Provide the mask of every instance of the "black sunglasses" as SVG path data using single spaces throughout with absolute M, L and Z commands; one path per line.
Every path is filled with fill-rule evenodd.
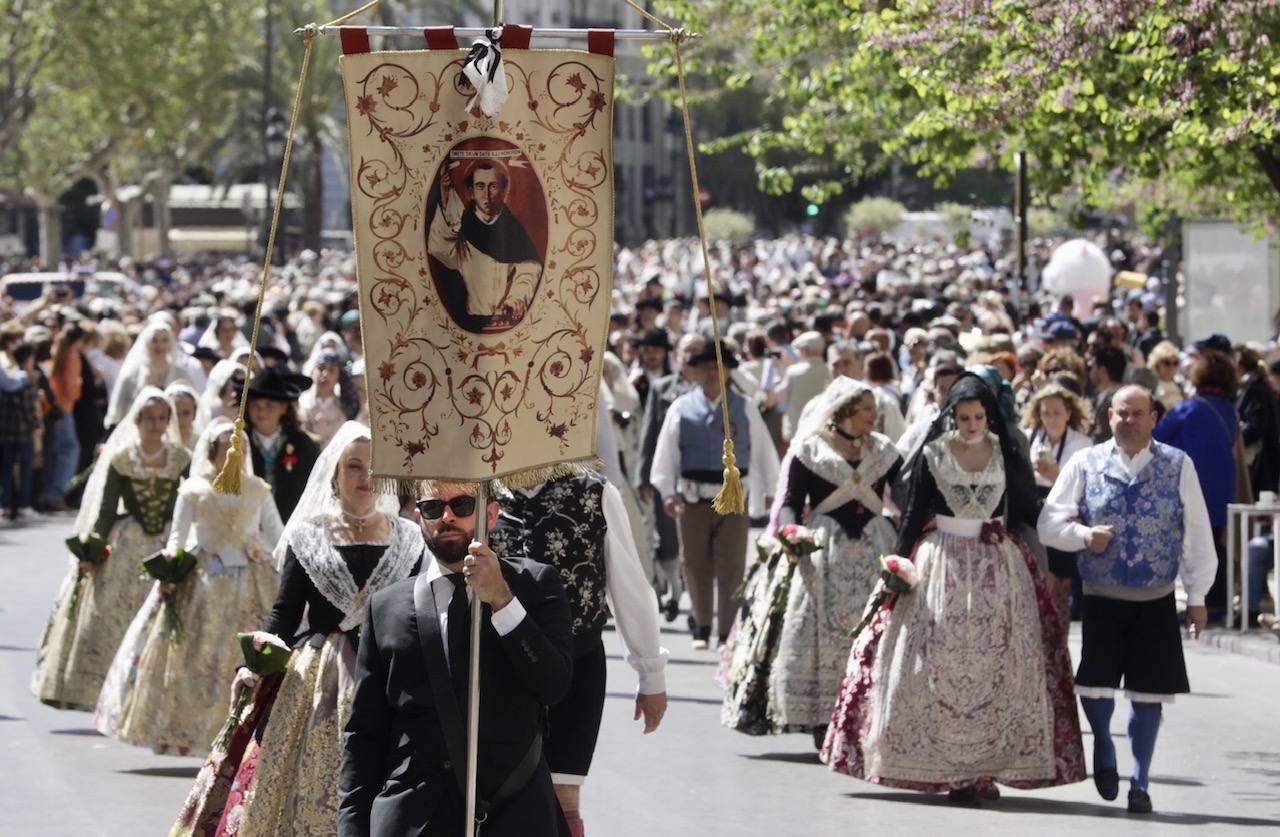
M 442 517 L 446 506 L 453 511 L 454 516 L 462 518 L 468 517 L 475 513 L 476 505 L 476 497 L 463 495 L 455 497 L 449 500 L 435 499 L 426 499 L 418 501 L 416 505 L 423 517 L 429 520 L 435 520 Z

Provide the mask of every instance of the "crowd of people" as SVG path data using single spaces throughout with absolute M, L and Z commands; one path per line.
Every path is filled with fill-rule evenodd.
M 98 296 L 86 261 L 86 297 L 0 302 L 0 505 L 12 521 L 76 510 L 69 569 L 40 645 L 32 691 L 50 706 L 90 711 L 103 734 L 160 752 L 206 755 L 206 762 L 172 829 L 175 834 L 445 833 L 462 820 L 460 726 L 467 704 L 469 634 L 456 628 L 479 599 L 489 624 L 480 680 L 504 705 L 483 704 L 480 789 L 488 834 L 582 834 L 581 793 L 595 751 L 605 700 L 604 624 L 612 615 L 638 680 L 635 719 L 656 730 L 667 707 L 658 622 L 678 620 L 686 590 L 691 649 L 720 652 L 725 725 L 747 733 L 807 733 L 832 769 L 874 782 L 948 794 L 959 805 L 999 798 L 997 786 L 1042 787 L 1086 778 L 1075 695 L 1094 731 L 1093 778 L 1104 799 L 1118 795 L 1118 764 L 1108 727 L 1121 684 L 1132 702 L 1129 810 L 1149 813 L 1148 776 L 1163 704 L 1187 690 L 1178 609 L 1196 634 L 1234 606 L 1224 585 L 1226 506 L 1280 488 L 1280 349 L 1212 336 L 1182 349 L 1161 334 L 1161 252 L 1112 236 L 1106 243 L 1115 267 L 1149 276 L 1147 286 L 1089 302 L 1028 292 L 1012 279 L 1010 258 L 994 246 L 795 236 L 713 247 L 709 296 L 697 242 L 671 240 L 618 250 L 598 430 L 602 465 L 527 488 L 504 487 L 485 509 L 462 487 L 425 483 L 420 499 L 386 497 L 371 490 L 369 412 L 352 256 L 308 251 L 273 273 L 260 320 L 255 321 L 259 267 L 249 262 L 122 264 L 127 283 Z M 745 513 L 718 515 L 712 501 L 722 488 L 726 415 L 747 500 Z M 211 485 L 228 458 L 249 366 L 240 494 L 225 495 Z M 1270 533 L 1249 542 L 1249 611 L 1265 604 Z M 288 668 L 265 678 L 240 661 L 252 649 L 282 648 Z M 194 567 L 179 581 L 137 575 L 137 564 L 156 557 Z M 887 595 L 885 555 L 911 564 L 912 589 Z M 1065 640 L 1071 619 L 1083 619 L 1083 656 L 1075 676 Z M 1043 242 L 1031 252 L 1032 287 L 1050 248 Z M 479 514 L 489 518 L 489 546 L 472 543 Z M 237 707 L 228 719 L 226 672 Z

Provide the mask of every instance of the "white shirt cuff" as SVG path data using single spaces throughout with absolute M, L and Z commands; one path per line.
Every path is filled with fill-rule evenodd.
M 1196 594 L 1189 592 L 1187 594 L 1187 607 L 1199 607 L 1205 605 L 1205 594 Z
M 629 655 L 626 662 L 639 674 L 639 683 L 637 691 L 640 694 L 658 694 L 666 692 L 665 679 L 665 667 L 669 651 L 661 647 L 659 658 L 639 658 Z
M 515 629 L 525 618 L 526 612 L 519 599 L 513 596 L 512 600 L 500 610 L 493 612 L 491 616 L 492 624 L 499 636 L 505 636 Z

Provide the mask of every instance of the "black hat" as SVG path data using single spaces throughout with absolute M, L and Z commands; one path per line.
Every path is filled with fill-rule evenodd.
M 651 329 L 641 334 L 635 335 L 632 340 L 632 345 L 638 348 L 647 346 L 661 348 L 669 351 L 673 349 L 668 332 L 664 329 Z
M 288 353 L 274 346 L 260 346 L 257 353 L 265 360 L 269 359 L 274 361 L 278 364 L 287 364 L 290 358 Z
M 705 363 L 716 363 L 716 351 L 714 342 L 709 340 L 704 343 L 704 347 L 686 361 L 691 366 L 696 366 Z M 727 344 L 721 341 L 721 352 L 725 369 L 737 369 L 738 361 L 736 356 Z
M 251 400 L 255 398 L 287 402 L 297 401 L 302 391 L 310 387 L 313 381 L 306 376 L 280 371 L 272 366 L 254 374 L 249 387 L 249 396 Z
M 637 311 L 642 308 L 650 308 L 661 312 L 664 305 L 663 299 L 649 297 L 638 300 L 635 304 Z
M 206 346 L 199 346 L 192 352 L 191 356 L 198 360 L 204 360 L 216 363 L 222 360 L 222 356 L 215 350 Z

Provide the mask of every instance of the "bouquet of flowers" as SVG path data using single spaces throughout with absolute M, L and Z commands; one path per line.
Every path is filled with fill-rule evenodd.
M 822 537 L 819 531 L 797 524 L 789 524 L 781 528 L 778 532 L 778 539 L 782 547 L 790 557 L 794 560 L 804 557 L 822 548 Z
M 288 664 L 292 651 L 289 645 L 278 636 L 262 631 L 256 631 L 251 633 L 238 633 L 237 637 L 244 657 L 244 667 L 258 675 L 259 679 L 282 673 Z M 252 686 L 242 684 L 227 721 L 215 740 L 215 749 L 225 749 L 249 702 L 253 692 Z
M 195 553 L 180 549 L 171 557 L 162 551 L 152 555 L 141 562 L 142 571 L 161 583 L 161 595 L 164 603 L 166 630 L 170 638 L 176 642 L 181 642 L 182 624 L 176 607 L 171 586 L 182 582 L 196 565 L 197 561 Z
M 856 638 L 869 623 L 873 616 L 890 597 L 913 591 L 920 581 L 919 571 L 909 559 L 895 555 L 881 556 L 880 581 L 872 595 L 862 619 L 850 632 L 850 638 Z
M 73 536 L 65 540 L 67 548 L 79 562 L 99 566 L 110 556 L 111 548 L 104 539 L 95 534 L 90 534 L 82 538 L 78 536 Z M 69 617 L 74 618 L 77 610 L 81 590 L 81 586 L 86 573 L 82 567 L 78 567 L 77 576 L 70 594 Z

